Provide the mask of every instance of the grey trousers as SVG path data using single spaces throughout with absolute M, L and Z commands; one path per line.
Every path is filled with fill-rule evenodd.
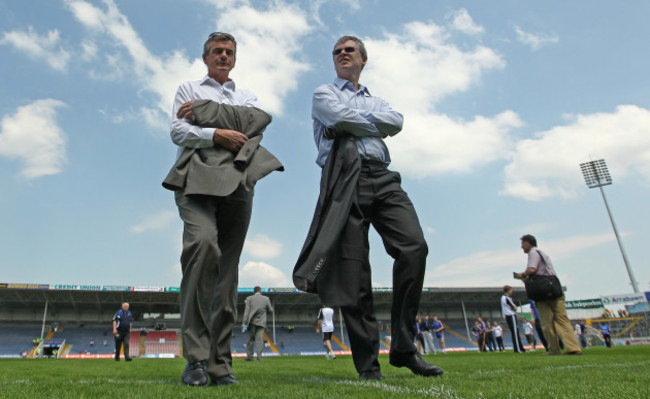
M 422 333 L 424 341 L 424 350 L 425 354 L 432 353 L 437 353 L 434 342 L 433 338 L 433 334 L 429 331 L 423 331 Z
M 249 339 L 246 347 L 247 353 L 247 357 L 252 360 L 254 352 L 254 346 L 257 352 L 257 358 L 261 360 L 264 346 L 264 337 L 265 327 L 253 325 L 249 325 Z
M 182 275 L 180 290 L 180 304 L 184 357 L 190 362 L 207 360 L 207 372 L 213 378 L 220 377 L 232 373 L 231 339 L 233 326 L 237 316 L 236 304 L 239 260 L 250 221 L 253 199 L 253 191 L 248 192 L 241 185 L 234 193 L 225 197 L 220 197 L 197 195 L 186 196 L 181 192 L 176 192 L 175 197 L 180 216 L 184 223 L 183 248 L 181 257 Z

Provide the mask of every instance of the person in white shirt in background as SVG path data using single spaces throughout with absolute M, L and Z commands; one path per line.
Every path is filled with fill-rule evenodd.
M 503 342 L 503 330 L 501 326 L 495 321 L 493 324 L 493 329 L 495 338 L 497 343 L 497 347 L 499 351 L 503 351 L 505 350 Z
M 533 327 L 533 326 L 530 321 L 528 321 L 525 317 L 523 320 L 523 324 L 524 334 L 528 343 L 531 347 L 531 351 L 535 351 L 536 344 L 536 340 L 534 336 Z
M 331 342 L 332 333 L 334 332 L 334 327 L 333 316 L 334 312 L 333 309 L 327 306 L 323 305 L 319 312 L 318 317 L 318 322 L 317 333 L 322 331 L 323 337 L 323 341 L 327 349 L 327 353 L 326 357 L 329 361 L 329 359 L 335 359 L 336 357 L 332 349 Z

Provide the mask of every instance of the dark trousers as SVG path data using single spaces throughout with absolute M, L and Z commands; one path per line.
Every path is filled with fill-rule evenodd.
M 516 315 L 509 315 L 505 316 L 507 323 L 512 335 L 513 348 L 514 352 L 525 352 L 524 346 L 523 346 L 520 338 L 516 319 Z
M 129 347 L 130 331 L 124 332 L 118 331 L 118 333 L 115 337 L 115 359 L 119 359 L 120 355 L 120 351 L 123 345 L 123 351 L 125 359 L 130 358 L 129 351 Z
M 544 336 L 542 327 L 541 322 L 539 319 L 535 319 L 535 328 L 538 336 L 546 351 L 547 350 L 548 352 L 548 344 Z
M 477 339 L 477 344 L 480 352 L 485 352 L 486 348 L 486 336 L 487 336 L 486 332 L 479 332 Z
M 487 332 L 486 343 L 486 347 L 491 351 L 492 351 L 496 350 L 496 346 L 495 337 L 493 332 Z
M 210 376 L 214 378 L 232 373 L 231 341 L 232 331 L 237 314 L 236 303 L 239 261 L 251 215 L 253 199 L 253 192 L 248 192 L 241 185 L 235 192 L 226 197 L 219 197 L 199 195 L 186 196 L 177 191 L 175 196 L 180 216 L 184 223 L 183 244 L 181 263 L 183 275 L 180 288 L 180 304 L 184 357 L 190 362 L 207 360 L 207 369 Z
M 392 335 L 391 340 L 391 354 L 404 355 L 416 353 L 412 326 L 418 311 L 423 283 L 428 249 L 415 209 L 407 194 L 401 189 L 401 176 L 380 164 L 363 162 L 358 184 L 359 209 L 353 207 L 342 237 L 344 246 L 353 252 L 350 257 L 346 254 L 342 262 L 342 267 L 360 271 L 360 287 L 357 305 L 341 308 L 348 332 L 355 366 L 358 372 L 375 371 L 381 369 L 378 361 L 379 335 L 375 317 L 371 283 L 371 272 L 368 256 L 369 251 L 368 232 L 371 223 L 382 239 L 387 253 L 394 259 L 393 270 L 393 300 L 391 310 Z
M 496 337 L 496 341 L 499 351 L 504 351 L 505 347 L 504 349 L 503 339 L 500 335 L 499 337 Z
M 607 347 L 610 348 L 612 347 L 612 344 L 611 335 L 607 334 L 608 335 L 603 335 L 603 338 Z

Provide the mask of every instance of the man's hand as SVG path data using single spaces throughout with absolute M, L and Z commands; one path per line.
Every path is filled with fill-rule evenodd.
M 233 130 L 223 129 L 216 129 L 213 135 L 213 142 L 221 146 L 222 147 L 234 152 L 238 152 L 248 139 L 247 136 L 239 132 Z
M 117 337 L 118 335 L 118 333 L 116 329 L 113 329 L 113 335 Z
M 344 130 L 332 127 L 328 127 L 325 131 L 325 137 L 332 140 L 336 138 L 336 137 L 345 133 L 346 133 Z
M 193 122 L 194 118 L 193 114 L 192 113 L 192 107 L 194 103 L 194 99 L 183 104 L 180 108 L 177 113 L 177 117 L 181 119 L 186 119 L 190 121 L 191 122 Z

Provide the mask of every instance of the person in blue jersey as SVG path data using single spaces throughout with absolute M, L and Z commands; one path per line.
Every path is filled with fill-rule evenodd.
M 445 334 L 444 333 L 445 327 L 443 323 L 439 320 L 437 316 L 434 316 L 433 321 L 433 331 L 435 334 L 440 346 L 442 354 L 446 354 Z
M 129 310 L 129 303 L 123 303 L 121 308 L 115 315 L 113 319 L 113 334 L 115 338 L 115 361 L 120 361 L 120 352 L 123 348 L 124 357 L 126 361 L 131 361 L 131 358 L 129 354 L 129 342 L 132 323 L 133 318 L 131 313 Z
M 533 324 L 534 326 L 540 341 L 544 347 L 548 353 L 548 344 L 544 336 L 542 327 L 541 322 L 539 318 L 539 315 L 536 308 L 533 300 L 530 300 L 531 315 L 534 321 Z
M 612 347 L 611 332 L 609 324 L 605 322 L 605 323 L 601 324 L 600 328 L 599 329 L 607 347 L 610 348 Z

